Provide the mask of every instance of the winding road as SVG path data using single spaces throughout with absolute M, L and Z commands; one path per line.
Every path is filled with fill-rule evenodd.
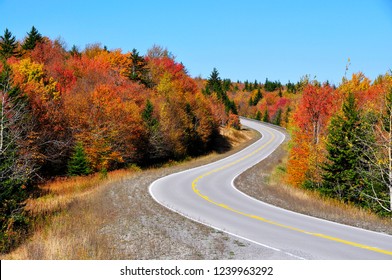
M 150 187 L 150 193 L 155 200 L 162 205 L 188 218 L 264 247 L 272 253 L 259 258 L 280 259 L 319 259 L 324 260 L 331 259 L 335 260 L 346 259 L 352 260 L 359 259 L 392 259 L 392 236 L 365 230 L 336 223 L 300 214 L 273 206 L 250 197 L 236 189 L 233 183 L 235 178 L 244 171 L 266 158 L 284 141 L 286 135 L 271 127 L 258 122 L 241 118 L 242 124 L 258 131 L 262 134 L 262 138 L 250 146 L 233 155 L 213 163 L 167 176 L 152 183 Z

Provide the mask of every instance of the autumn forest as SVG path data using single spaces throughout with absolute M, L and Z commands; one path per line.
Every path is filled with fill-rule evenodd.
M 381 216 L 391 216 L 392 170 L 392 73 L 385 73 L 372 81 L 362 73 L 346 74 L 338 86 L 304 76 L 299 81 L 283 84 L 279 81 L 234 81 L 222 78 L 215 67 L 208 78 L 191 77 L 184 66 L 165 48 L 155 45 L 143 55 L 135 49 L 125 53 L 119 49 L 109 50 L 99 44 L 88 45 L 82 50 L 75 46 L 68 50 L 64 42 L 43 36 L 34 26 L 19 42 L 7 28 L 0 38 L 0 248 L 12 248 L 12 233 L 29 225 L 23 209 L 23 203 L 28 197 L 40 195 L 35 187 L 58 177 L 85 176 L 95 173 L 105 174 L 113 170 L 138 166 L 144 168 L 220 150 L 224 138 L 220 133 L 221 128 L 241 129 L 239 116 L 251 118 L 286 128 L 290 136 L 287 163 L 285 167 L 285 182 L 295 188 L 305 188 L 372 211 Z

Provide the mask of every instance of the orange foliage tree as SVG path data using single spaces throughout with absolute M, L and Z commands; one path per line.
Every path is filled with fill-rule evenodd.
M 334 97 L 334 90 L 329 85 L 325 84 L 323 86 L 308 84 L 304 89 L 302 96 L 296 109 L 293 115 L 293 126 L 294 126 L 292 143 L 293 147 L 290 152 L 290 156 L 288 162 L 288 180 L 292 185 L 299 186 L 308 179 L 313 182 L 320 182 L 320 164 L 324 161 L 325 153 L 325 146 L 324 139 L 326 135 L 328 122 L 333 112 L 332 110 Z

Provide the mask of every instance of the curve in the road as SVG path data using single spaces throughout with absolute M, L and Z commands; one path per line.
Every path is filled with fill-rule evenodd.
M 241 173 L 270 155 L 283 141 L 286 136 L 277 130 L 253 121 L 241 119 L 243 124 L 259 131 L 264 136 L 254 144 L 232 156 L 211 164 L 167 176 L 156 181 L 150 186 L 150 193 L 155 200 L 166 207 L 194 220 L 281 253 L 287 257 L 273 255 L 272 258 L 329 259 L 392 259 L 392 240 L 391 236 L 342 225 L 296 213 L 266 204 L 248 196 L 235 188 L 233 182 L 236 177 Z

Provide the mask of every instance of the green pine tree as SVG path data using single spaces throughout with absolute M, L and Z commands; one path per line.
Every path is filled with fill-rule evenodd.
M 154 119 L 153 113 L 154 109 L 153 105 L 149 99 L 147 99 L 145 108 L 142 112 L 142 118 L 146 125 L 149 131 L 155 129 L 158 124 L 158 121 L 155 117 Z
M 71 55 L 71 56 L 76 57 L 81 57 L 81 54 L 78 47 L 75 45 L 74 44 L 69 52 Z
M 256 95 L 253 101 L 253 105 L 256 106 L 261 99 L 263 98 L 260 88 L 257 90 L 257 91 Z
M 75 145 L 74 150 L 74 152 L 70 159 L 68 163 L 68 173 L 70 176 L 87 175 L 91 173 L 92 172 L 85 152 L 83 146 L 81 142 L 79 142 Z
M 279 108 L 274 116 L 272 123 L 279 126 L 281 125 L 282 117 L 282 110 L 283 109 Z
M 258 110 L 255 116 L 255 119 L 260 121 L 262 116 L 261 117 L 261 112 Z
M 262 120 L 264 122 L 269 122 L 270 121 L 269 118 L 269 113 L 267 108 L 264 112 Z
M 217 95 L 220 100 L 222 100 L 223 91 L 222 86 L 222 81 L 220 77 L 219 78 L 219 73 L 217 69 L 215 68 L 213 68 L 213 70 L 207 82 L 207 83 L 206 87 L 209 89 L 206 91 L 210 93 L 214 92 L 218 94 Z
M 129 79 L 139 82 L 147 87 L 151 87 L 153 86 L 153 82 L 150 77 L 149 72 L 148 64 L 144 57 L 138 54 L 140 53 L 135 49 L 133 49 L 130 58 L 132 62 L 132 66 L 129 70 L 128 75 Z
M 32 26 L 32 29 L 28 32 L 22 47 L 25 50 L 32 50 L 35 48 L 36 44 L 42 41 L 42 36 L 34 26 Z
M 250 106 L 254 106 L 254 101 L 252 97 L 253 96 L 251 96 L 248 101 L 248 105 Z
M 29 184 L 36 169 L 34 163 L 29 155 L 21 152 L 20 142 L 24 139 L 24 135 L 28 134 L 28 112 L 22 98 L 18 96 L 19 90 L 10 86 L 12 83 L 9 66 L 5 64 L 3 70 L 0 74 L 0 92 L 6 98 L 0 98 L 0 253 L 6 252 L 13 246 L 19 242 L 18 238 L 24 233 L 27 227 L 27 222 L 26 217 L 23 213 L 23 208 L 21 204 L 27 197 L 27 192 L 26 185 Z
M 327 156 L 328 162 L 323 165 L 323 180 L 321 190 L 324 194 L 338 198 L 344 201 L 350 201 L 355 203 L 359 203 L 359 195 L 362 187 L 361 176 L 358 170 L 358 166 L 361 160 L 361 152 L 366 148 L 362 146 L 360 139 L 363 139 L 364 129 L 359 110 L 353 93 L 350 92 L 343 105 L 342 115 L 341 113 L 331 119 L 326 146 L 328 154 Z
M 286 124 L 290 123 L 289 122 L 289 119 L 291 111 L 291 107 L 287 107 L 287 109 L 285 113 L 284 119 Z
M 244 91 L 249 91 L 249 83 L 247 79 L 244 83 Z
M 222 102 L 225 106 L 226 113 L 232 112 L 234 114 L 238 114 L 238 112 L 236 106 L 234 102 L 230 100 L 224 88 L 227 88 L 223 85 L 224 83 L 219 76 L 219 71 L 215 68 L 213 68 L 213 70 L 208 80 L 207 79 L 207 84 L 204 90 L 203 89 L 204 94 L 209 95 L 211 95 L 213 92 L 216 93 L 217 98 Z M 225 80 L 228 81 L 231 85 L 231 80 Z
M 15 36 L 12 36 L 12 33 L 7 29 L 5 29 L 4 34 L 3 36 L 0 36 L 0 58 L 5 59 L 7 59 L 18 54 L 17 48 L 18 46 Z

